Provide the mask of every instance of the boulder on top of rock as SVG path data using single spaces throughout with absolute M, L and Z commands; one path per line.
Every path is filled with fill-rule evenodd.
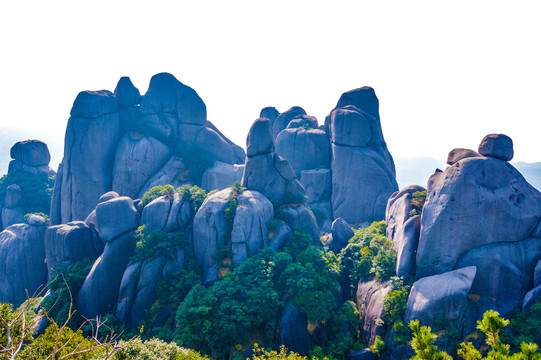
M 260 112 L 259 118 L 266 118 L 270 120 L 272 126 L 275 120 L 280 114 L 276 108 L 274 107 L 264 107 Z
M 361 147 L 367 147 L 372 145 L 372 136 L 374 135 L 372 129 L 374 126 L 370 123 L 376 123 L 376 118 L 369 114 L 350 105 L 343 108 L 337 108 L 332 111 L 330 115 L 329 132 L 330 138 L 332 143 L 338 145 Z
M 101 90 L 99 91 L 83 91 L 78 94 L 71 109 L 70 114 L 73 117 L 89 119 L 94 119 L 116 112 L 118 107 L 117 100 L 111 92 L 107 90 Z
M 152 137 L 148 136 L 143 136 L 134 138 L 131 134 L 125 134 L 119 142 L 115 158 L 115 162 L 113 170 L 112 190 L 124 196 L 136 198 L 145 184 L 171 157 L 171 152 L 169 147 Z
M 502 160 L 509 161 L 513 158 L 514 152 L 512 139 L 506 135 L 502 134 L 489 134 L 483 138 L 479 146 L 478 151 L 481 155 L 492 157 Z
M 100 255 L 103 250 L 104 245 L 99 238 L 96 231 L 81 221 L 77 221 L 66 224 L 57 225 L 47 228 L 44 239 L 45 245 L 45 251 L 49 276 L 51 276 L 51 270 L 57 267 L 67 267 L 72 264 L 85 258 L 95 259 Z
M 157 131 L 165 137 L 178 136 L 178 124 L 187 124 L 204 125 L 207 119 L 206 106 L 195 90 L 179 81 L 172 75 L 168 73 L 159 73 L 152 77 L 148 89 L 141 102 L 141 113 L 143 117 L 141 121 L 151 128 Z
M 300 228 L 305 234 L 310 235 L 315 243 L 319 241 L 319 232 L 316 218 L 311 209 L 304 205 L 300 204 L 293 204 L 288 206 L 284 206 L 281 208 L 285 214 L 285 220 L 291 229 Z
M 288 128 L 282 131 L 276 139 L 276 154 L 288 160 L 295 173 L 296 177 L 300 179 L 302 170 L 319 169 L 328 169 L 330 166 L 330 145 L 327 135 L 324 131 L 317 129 L 307 130 L 301 127 L 297 128 Z
M 379 123 L 379 101 L 377 97 L 373 88 L 366 86 L 351 90 L 342 94 L 335 108 L 342 108 L 351 105 L 371 115 L 376 118 Z
M 0 277 L 2 280 L 0 283 L 0 302 L 5 303 L 12 303 L 16 308 L 27 299 L 26 290 L 30 296 L 37 295 L 47 283 L 47 268 L 45 261 L 44 233 L 46 228 L 45 221 L 41 216 L 36 216 L 36 219 L 30 223 L 18 224 L 10 226 L 0 233 Z
M 472 150 L 463 148 L 457 148 L 450 151 L 447 158 L 447 162 L 445 162 L 449 165 L 453 165 L 459 161 L 466 158 L 477 157 L 481 156 L 480 155 L 480 154 Z
M 301 107 L 295 106 L 280 114 L 272 123 L 272 129 L 273 139 L 277 137 L 279 133 L 283 130 L 288 126 L 289 122 L 295 118 L 300 117 L 303 115 L 307 115 L 305 110 Z
M 93 224 L 93 225 L 96 230 L 98 226 L 97 221 L 96 214 L 96 210 L 94 209 L 87 217 L 84 221 L 84 223 L 88 225 Z M 119 194 L 113 191 L 109 191 L 101 196 L 98 200 L 98 204 L 112 199 L 115 198 L 119 197 Z
M 51 215 L 51 224 L 65 223 L 75 220 L 84 220 L 95 207 L 100 196 L 106 192 L 111 190 L 112 172 L 119 135 L 119 121 L 116 98 L 109 90 L 99 92 L 81 92 L 75 100 L 67 126 L 62 164 L 56 178 L 54 200 Z
M 96 214 L 100 238 L 105 242 L 109 242 L 121 235 L 135 229 L 139 226 L 139 215 L 133 203 L 133 200 L 128 197 L 122 196 L 100 203 L 96 208 Z
M 427 198 L 423 210 L 421 233 L 416 257 L 417 269 L 417 278 L 450 271 L 454 269 L 460 257 L 467 251 L 485 245 L 501 242 L 515 242 L 526 239 L 534 232 L 541 218 L 541 193 L 531 186 L 513 166 L 506 162 L 489 157 L 482 156 L 464 159 L 447 168 L 444 172 L 437 172 L 431 176 L 428 182 Z
M 247 156 L 252 157 L 258 155 L 268 154 L 274 151 L 274 139 L 272 134 L 272 130 L 270 120 L 263 118 L 259 118 L 255 120 L 250 129 L 247 138 Z
M 119 107 L 128 107 L 140 104 L 141 100 L 141 95 L 138 89 L 134 85 L 129 77 L 121 77 L 114 91 L 114 94 L 117 100 Z
M 23 164 L 34 167 L 45 166 L 49 165 L 51 157 L 47 146 L 44 142 L 37 140 L 27 140 L 15 143 L 12 147 L 10 151 L 11 158 L 22 162 Z
M 468 295 L 477 272 L 476 266 L 470 266 L 442 274 L 426 277 L 416 281 L 413 285 L 408 299 L 405 316 L 405 323 L 409 323 L 411 320 L 418 319 L 422 325 L 429 326 L 433 326 L 435 322 L 438 318 L 442 318 L 447 319 L 452 322 L 460 319 L 465 310 Z

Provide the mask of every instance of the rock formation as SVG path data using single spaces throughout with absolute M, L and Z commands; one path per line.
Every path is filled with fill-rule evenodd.
M 11 148 L 10 153 L 12 160 L 9 165 L 8 174 L 10 174 L 18 171 L 22 171 L 30 175 L 36 175 L 40 174 L 53 175 L 56 173 L 49 165 L 51 158 L 48 147 L 44 142 L 37 140 L 27 140 L 18 142 Z
M 326 119 L 326 127 L 330 137 L 332 156 L 331 168 L 332 172 L 332 196 L 333 214 L 334 218 L 341 217 L 349 223 L 360 223 L 384 218 L 387 200 L 398 188 L 395 178 L 395 172 L 394 163 L 384 140 L 379 118 L 379 103 L 372 88 L 365 87 L 347 92 L 342 95 L 336 107 Z
M 27 299 L 26 290 L 29 296 L 37 296 L 47 283 L 47 267 L 45 261 L 44 235 L 46 228 L 45 220 L 40 216 L 32 215 L 28 218 L 27 223 L 12 225 L 0 233 L 0 280 L 0 302 L 5 303 L 10 303 L 17 307 Z

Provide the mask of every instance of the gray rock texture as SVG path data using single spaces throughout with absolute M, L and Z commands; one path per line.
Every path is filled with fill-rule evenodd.
M 208 191 L 213 190 L 221 190 L 232 186 L 234 182 L 242 180 L 242 176 L 244 171 L 244 165 L 231 164 L 227 164 L 220 161 L 216 161 L 214 165 L 206 170 L 203 175 L 201 185 L 202 188 Z
M 44 166 L 48 166 L 51 159 L 48 147 L 44 142 L 37 140 L 28 140 L 24 141 L 21 141 L 14 144 L 10 151 L 11 158 L 19 161 L 28 166 L 35 167 Z
M 303 128 L 288 128 L 279 133 L 276 139 L 276 154 L 288 160 L 297 177 L 300 178 L 302 170 L 319 169 L 328 169 L 330 166 L 330 144 L 326 133 L 320 129 L 307 130 Z
M 280 157 L 274 153 L 274 143 L 270 126 L 270 121 L 264 118 L 260 118 L 255 121 L 251 128 L 247 138 L 247 159 L 242 180 L 242 185 L 248 189 L 257 191 L 262 193 L 269 198 L 282 201 L 286 194 L 290 194 L 297 198 L 304 198 L 305 193 L 304 189 L 296 177 L 288 161 Z
M 511 138 L 503 134 L 490 134 L 485 136 L 479 145 L 478 152 L 482 155 L 499 159 L 509 161 L 513 158 L 514 153 L 513 148 L 513 143 Z
M 298 311 L 291 301 L 288 301 L 285 305 L 281 320 L 280 331 L 280 343 L 290 350 L 304 356 L 306 356 L 312 348 L 310 336 L 307 329 L 307 320 L 305 316 Z
M 115 158 L 113 173 L 112 190 L 124 196 L 136 198 L 142 188 L 151 177 L 162 168 L 171 156 L 171 151 L 168 147 L 152 137 L 148 136 L 135 136 L 132 134 L 125 134 L 119 142 Z
M 45 261 L 44 232 L 46 228 L 45 221 L 42 217 L 36 216 L 36 219 L 30 223 L 12 225 L 0 233 L 0 280 L 0 302 L 5 303 L 10 303 L 17 307 L 27 299 L 26 290 L 30 296 L 37 295 L 47 283 L 47 268 Z
M 373 344 L 377 335 L 382 335 L 383 327 L 381 324 L 381 318 L 383 314 L 383 298 L 392 290 L 392 286 L 388 283 L 380 283 L 375 280 L 368 282 L 364 282 L 360 281 L 357 288 L 356 298 L 357 302 L 357 308 L 359 312 L 362 330 L 362 342 L 365 344 Z
M 135 240 L 133 232 L 129 232 L 111 241 L 106 243 L 103 253 L 100 256 L 95 262 L 90 272 L 86 277 L 81 288 L 78 293 L 76 299 L 76 306 L 81 315 L 86 318 L 92 319 L 99 315 L 110 313 L 113 311 L 117 303 L 120 285 L 124 273 L 135 248 Z
M 477 270 L 475 266 L 470 266 L 442 274 L 426 277 L 416 281 L 413 285 L 408 299 L 405 317 L 405 323 L 409 323 L 411 320 L 418 319 L 422 325 L 429 326 L 433 326 L 436 319 L 440 317 L 456 323 L 460 320 L 465 310 L 467 302 L 467 296 L 472 286 Z
M 534 287 L 541 285 L 541 260 L 540 260 L 535 267 L 534 272 L 534 278 L 533 276 L 534 283 Z
M 191 204 L 187 201 L 183 200 L 177 192 L 171 198 L 164 196 L 155 199 L 144 208 L 142 214 L 141 223 L 147 228 L 151 230 L 158 230 L 164 232 L 184 231 L 190 224 L 192 212 Z
M 21 205 L 22 196 L 22 192 L 19 186 L 15 184 L 10 184 L 12 185 L 7 186 L 5 194 L 4 202 L 4 206 L 7 208 L 15 208 Z
M 534 288 L 525 295 L 522 305 L 522 311 L 525 312 L 529 310 L 529 309 L 541 295 L 541 286 L 539 286 Z
M 416 261 L 417 265 L 417 278 L 450 271 L 456 268 L 458 260 L 469 250 L 489 244 L 504 242 L 511 243 L 526 239 L 533 233 L 541 218 L 541 194 L 524 180 L 521 174 L 507 162 L 489 157 L 476 157 L 462 159 L 442 172 L 438 172 L 431 176 L 428 182 L 427 198 L 423 210 L 422 225 Z
M 233 257 L 232 262 L 234 266 L 238 266 L 248 258 L 254 255 L 260 250 L 269 246 L 267 223 L 273 220 L 273 207 L 271 203 L 265 196 L 258 192 L 246 190 L 237 196 L 237 208 L 233 224 L 231 235 Z
M 420 232 L 421 217 L 418 215 L 411 217 L 410 213 L 413 209 L 411 202 L 413 193 L 425 191 L 423 187 L 416 185 L 412 185 L 394 193 L 389 199 L 387 205 L 385 219 L 387 225 L 386 236 L 393 241 L 393 246 L 397 252 L 397 264 L 396 266 L 397 276 L 406 276 L 411 272 L 415 265 L 415 254 L 419 240 Z
M 138 89 L 134 86 L 129 77 L 121 77 L 114 91 L 114 94 L 117 99 L 120 124 L 120 134 L 122 135 L 134 128 L 135 124 L 139 121 L 140 116 L 139 105 L 142 98 Z
M 379 117 L 379 102 L 372 88 L 366 87 L 347 92 L 342 95 L 336 107 L 326 119 L 325 127 L 328 131 L 331 143 L 332 196 L 333 216 L 342 218 L 351 224 L 368 222 L 384 218 L 388 198 L 398 189 L 395 177 L 395 170 L 394 163 L 385 143 Z
M 119 121 L 116 98 L 110 91 L 83 91 L 77 97 L 73 105 L 70 118 L 67 125 L 64 150 L 64 157 L 62 161 L 61 173 L 57 176 L 55 186 L 55 201 L 52 207 L 51 220 L 52 224 L 65 223 L 75 220 L 84 220 L 95 207 L 100 196 L 111 189 L 113 165 L 119 136 Z
M 319 232 L 317 222 L 315 217 L 313 213 L 309 207 L 299 204 L 297 205 L 283 206 L 282 209 L 285 214 L 285 220 L 288 225 L 291 229 L 299 228 L 305 233 L 311 236 L 314 242 L 319 241 Z
M 122 235 L 137 228 L 139 225 L 140 216 L 133 204 L 133 200 L 128 197 L 121 196 L 101 203 L 96 207 L 96 215 L 98 226 L 99 236 L 104 242 L 109 242 Z
M 8 171 L 8 175 L 17 172 L 24 172 L 30 175 L 53 175 L 57 173 L 50 167 L 46 165 L 36 166 L 29 166 L 18 160 L 12 160 L 9 164 Z
M 271 124 L 273 124 L 275 120 L 280 114 L 278 110 L 274 107 L 264 107 L 260 112 L 259 118 L 266 118 L 270 120 Z
M 44 235 L 45 252 L 49 276 L 51 276 L 51 270 L 55 268 L 66 267 L 85 258 L 95 259 L 102 253 L 104 245 L 100 240 L 96 231 L 81 221 L 77 221 L 64 224 L 48 227 Z
M 316 170 L 302 170 L 300 178 L 300 182 L 304 188 L 310 204 L 324 202 L 330 203 L 332 182 L 332 175 L 330 169 L 318 169 Z
M 6 229 L 10 226 L 15 224 L 19 224 L 23 222 L 23 220 L 25 213 L 23 208 L 22 207 L 18 207 L 10 208 L 4 207 L 1 212 L 2 224 L 2 229 Z

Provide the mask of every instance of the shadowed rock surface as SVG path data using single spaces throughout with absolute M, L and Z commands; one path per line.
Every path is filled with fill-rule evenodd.
M 0 280 L 0 302 L 5 303 L 10 303 L 17 307 L 27 299 L 26 290 L 30 296 L 36 295 L 47 284 L 47 267 L 45 263 L 45 258 L 44 235 L 46 229 L 45 220 L 40 216 L 32 215 L 25 224 L 18 224 L 10 226 L 0 233 Z

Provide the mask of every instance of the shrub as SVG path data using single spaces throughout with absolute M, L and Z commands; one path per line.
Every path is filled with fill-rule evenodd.
M 168 360 L 210 360 L 210 359 L 193 350 L 182 348 L 173 343 L 167 343 L 161 340 L 153 338 L 145 341 L 138 337 L 134 338 L 120 343 L 122 348 L 114 357 L 115 360 Z
M 182 248 L 189 246 L 184 232 L 164 233 L 160 231 L 149 230 L 143 225 L 137 229 L 135 234 L 136 242 L 136 246 L 132 260 L 137 261 L 149 260 L 159 256 L 163 256 L 167 258 L 173 256 L 173 249 Z
M 29 213 L 25 214 L 23 218 L 23 222 L 26 223 L 28 219 L 31 215 L 35 215 L 43 217 L 45 221 L 46 225 L 49 225 L 50 218 L 49 217 L 47 214 L 40 212 L 36 212 L 34 213 Z
M 22 171 L 18 171 L 4 176 L 0 179 L 0 198 L 4 200 L 5 196 L 6 190 L 9 185 L 16 184 L 20 187 L 22 194 L 21 206 L 22 206 L 24 213 L 42 213 L 50 215 L 51 199 L 55 181 L 55 175 L 47 175 L 43 174 L 39 175 L 30 175 L 27 173 Z
M 168 184 L 164 186 L 156 186 L 152 188 L 146 192 L 145 193 L 141 201 L 143 207 L 144 207 L 154 200 L 162 196 L 166 195 L 171 196 L 175 191 L 172 185 Z
M 426 200 L 427 192 L 425 191 L 417 191 L 412 194 L 412 198 L 410 202 L 413 208 L 410 212 L 408 216 L 412 217 L 416 215 L 421 215 L 424 204 Z

